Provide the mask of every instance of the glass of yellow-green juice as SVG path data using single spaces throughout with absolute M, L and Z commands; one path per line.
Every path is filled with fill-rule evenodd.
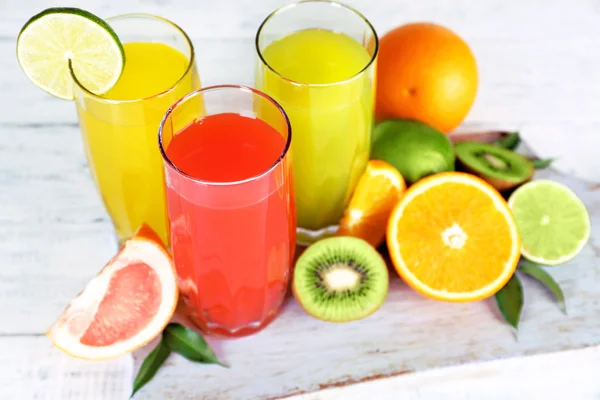
M 299 241 L 307 243 L 333 230 L 342 216 L 359 177 L 364 171 L 369 157 L 374 108 L 375 72 L 378 49 L 378 39 L 372 24 L 359 12 L 345 5 L 333 1 L 309 0 L 288 5 L 276 10 L 264 20 L 256 35 L 257 64 L 255 79 L 255 86 L 275 99 L 284 108 L 290 119 L 294 136 L 292 144 L 292 157 L 296 198 Z
M 107 93 L 101 96 L 95 95 L 80 84 L 75 77 L 76 106 L 88 164 L 107 211 L 113 222 L 120 243 L 132 236 L 141 224 L 145 223 L 155 230 L 167 246 L 169 241 L 163 166 L 156 139 L 159 124 L 167 109 L 181 97 L 201 86 L 195 64 L 193 46 L 187 34 L 174 23 L 159 17 L 142 14 L 129 14 L 106 19 L 123 44 L 125 52 L 125 68 L 117 84 Z

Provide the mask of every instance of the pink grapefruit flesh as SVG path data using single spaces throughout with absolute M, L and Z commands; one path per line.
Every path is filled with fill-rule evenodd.
M 107 291 L 96 312 L 95 317 L 80 340 L 83 344 L 95 346 L 108 346 L 120 341 L 128 339 L 139 333 L 144 327 L 148 325 L 160 307 L 162 289 L 157 275 L 152 268 L 142 263 L 135 263 L 114 273 L 110 280 Z
M 175 270 L 171 258 L 156 236 L 145 225 L 134 238 L 129 240 L 119 252 L 69 305 L 49 330 L 47 334 L 56 347 L 76 357 L 88 359 L 105 359 L 117 357 L 133 351 L 147 343 L 161 333 L 171 318 L 177 304 L 178 292 Z

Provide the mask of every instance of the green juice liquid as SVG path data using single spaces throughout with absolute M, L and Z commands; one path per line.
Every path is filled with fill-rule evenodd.
M 263 52 L 263 57 L 272 70 L 261 63 L 256 84 L 257 88 L 270 95 L 281 104 L 290 119 L 292 127 L 292 155 L 298 226 L 310 230 L 316 230 L 337 224 L 343 213 L 358 179 L 365 169 L 369 156 L 374 100 L 373 64 L 365 73 L 359 74 L 370 62 L 371 56 L 364 46 L 347 35 L 320 29 L 309 29 L 293 33 L 270 44 Z

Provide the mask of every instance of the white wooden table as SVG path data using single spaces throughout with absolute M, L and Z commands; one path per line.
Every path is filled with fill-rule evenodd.
M 544 291 L 527 281 L 526 310 L 517 342 L 509 328 L 499 320 L 490 301 L 464 305 L 451 305 L 425 300 L 394 279 L 388 302 L 374 316 L 354 324 L 330 325 L 307 317 L 291 299 L 280 316 L 265 332 L 241 340 L 213 343 L 219 354 L 232 368 L 196 365 L 174 355 L 137 399 L 264 399 L 285 396 L 303 399 L 540 398 L 600 399 L 600 231 L 600 156 L 600 3 L 596 0 L 480 0 L 349 0 L 350 4 L 362 11 L 381 34 L 396 25 L 413 20 L 430 20 L 449 26 L 469 41 L 478 60 L 482 80 L 478 100 L 461 130 L 501 129 L 519 130 L 537 154 L 560 157 L 554 168 L 579 179 L 553 174 L 580 194 L 592 212 L 593 238 L 575 262 L 551 271 L 565 288 L 570 316 L 563 317 Z M 139 360 L 147 351 L 107 362 L 88 362 L 72 359 L 53 349 L 43 333 L 67 303 L 115 252 L 111 227 L 86 167 L 73 104 L 54 99 L 29 84 L 15 60 L 15 39 L 21 25 L 37 11 L 59 4 L 52 0 L 0 0 L 0 315 L 0 399 L 127 399 Z M 251 84 L 254 57 L 253 36 L 261 20 L 284 0 L 73 0 L 59 5 L 80 6 L 105 17 L 125 12 L 144 12 L 162 15 L 181 25 L 194 40 L 203 84 L 232 83 Z

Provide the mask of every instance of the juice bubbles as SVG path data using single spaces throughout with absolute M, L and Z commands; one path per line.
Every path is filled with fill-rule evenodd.
M 373 63 L 376 53 L 377 42 L 373 31 L 370 37 L 362 31 L 370 27 L 363 19 L 345 24 L 357 28 L 348 34 L 341 30 L 320 29 L 319 24 L 336 28 L 336 20 L 357 17 L 355 12 L 343 7 L 333 7 L 344 11 L 331 11 L 332 3 L 308 1 L 287 6 L 271 15 L 259 30 L 257 42 L 260 59 L 256 79 L 256 86 L 279 102 L 289 116 L 294 134 L 292 146 L 298 226 L 313 231 L 337 224 L 345 209 L 359 177 L 363 172 L 369 159 L 371 127 L 373 122 L 374 100 Z M 316 16 L 306 28 L 301 22 L 295 23 L 293 13 L 302 14 L 302 8 L 307 8 L 304 14 Z M 337 16 L 336 12 L 345 12 L 344 16 Z M 290 19 L 289 24 L 281 20 Z
M 223 112 L 225 107 L 214 107 L 211 95 L 228 97 L 235 105 L 237 87 L 222 87 L 222 89 L 209 88 L 186 97 L 167 118 L 162 128 L 160 141 L 166 168 L 167 200 L 171 234 L 171 245 L 182 297 L 194 321 L 208 333 L 224 336 L 241 336 L 259 330 L 274 318 L 283 300 L 288 284 L 292 259 L 295 248 L 295 213 L 291 171 L 286 154 L 289 143 L 289 130 L 285 128 L 285 120 L 279 115 L 279 124 L 271 125 L 264 120 L 250 116 L 248 110 L 259 111 L 256 102 L 266 102 L 264 98 L 249 100 L 245 109 L 232 108 L 232 112 Z M 201 102 L 207 111 L 216 110 L 216 114 L 204 115 L 184 123 L 189 117 L 189 108 L 180 113 L 195 96 L 205 96 Z M 260 96 L 247 89 L 245 96 Z
M 143 39 L 148 35 L 148 41 L 125 42 L 124 47 L 126 60 L 124 72 L 115 86 L 103 96 L 95 96 L 81 87 L 77 92 L 77 110 L 88 164 L 107 211 L 113 222 L 118 239 L 122 242 L 131 236 L 143 222 L 147 223 L 158 233 L 164 243 L 168 245 L 168 232 L 163 167 L 156 141 L 156 133 L 160 122 L 167 109 L 178 99 L 201 85 L 191 59 L 193 50 L 186 37 L 179 29 L 164 20 L 141 16 L 126 16 L 108 20 L 124 42 L 131 30 L 131 36 Z M 155 40 L 153 36 L 162 34 L 179 35 L 180 41 L 167 44 Z M 145 27 L 150 30 L 136 31 Z

